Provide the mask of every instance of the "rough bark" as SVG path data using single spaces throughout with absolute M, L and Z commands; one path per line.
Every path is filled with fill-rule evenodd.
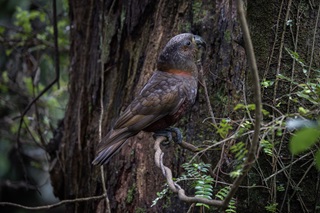
M 245 54 L 234 1 L 193 1 L 179 0 L 175 1 L 165 0 L 156 1 L 148 0 L 136 1 L 98 0 L 69 0 L 71 22 L 70 81 L 69 91 L 70 99 L 64 122 L 64 135 L 57 152 L 57 157 L 53 162 L 51 178 L 56 194 L 60 199 L 67 199 L 99 195 L 103 193 L 99 168 L 92 166 L 91 162 L 94 157 L 94 151 L 99 141 L 98 130 L 100 112 L 100 91 L 102 86 L 104 90 L 103 100 L 104 110 L 102 126 L 102 136 L 113 126 L 114 121 L 152 74 L 159 51 L 170 38 L 178 33 L 189 32 L 201 35 L 208 43 L 207 58 L 204 65 L 211 103 L 217 118 L 229 117 L 236 118 L 233 107 L 243 99 L 243 89 L 250 86 L 250 78 L 248 85 L 244 84 L 246 65 Z M 155 207 L 149 208 L 165 181 L 160 172 L 154 165 L 153 140 L 151 134 L 141 133 L 129 141 L 105 168 L 108 193 L 112 212 L 186 212 L 190 204 L 181 203 L 173 194 L 171 201 L 163 201 Z M 273 14 L 278 14 L 280 6 L 279 1 L 250 1 L 248 5 L 248 15 L 261 75 L 274 79 L 275 73 L 268 71 L 276 68 L 277 56 L 271 54 L 273 39 L 273 28 L 278 18 Z M 193 111 L 179 123 L 185 134 L 187 141 L 196 143 L 211 138 L 213 129 L 208 123 L 202 123 L 203 119 L 210 116 L 206 107 L 203 89 L 201 86 L 198 99 Z M 182 172 L 180 166 L 186 159 L 186 152 L 172 145 L 166 148 L 166 163 L 173 171 L 175 177 Z M 105 200 L 66 205 L 68 212 L 103 212 L 105 208 Z M 262 199 L 264 203 L 259 205 L 259 200 L 250 201 L 260 206 L 263 212 L 267 199 Z M 312 23 L 305 25 L 310 36 Z M 266 90 L 265 95 L 267 101 L 272 91 Z M 218 159 L 217 154 L 211 158 L 214 165 Z M 309 17 L 315 17 L 315 10 L 310 11 Z M 316 58 L 313 63 L 319 68 L 319 62 Z M 284 12 L 280 11 L 282 25 Z M 251 94 L 247 92 L 246 97 L 250 100 Z M 308 42 L 305 35 L 303 42 Z M 292 45 L 287 38 L 287 44 Z M 258 193 L 252 189 L 251 193 Z M 246 206 L 246 212 L 250 212 Z M 262 197 L 268 196 L 258 194 Z
M 100 88 L 104 85 L 104 95 L 103 99 L 104 109 L 102 135 L 106 134 L 112 126 L 114 120 L 149 78 L 155 67 L 155 63 L 159 52 L 170 37 L 182 32 L 191 32 L 202 35 L 208 43 L 208 58 L 205 67 L 210 83 L 209 91 L 213 94 L 214 88 L 220 88 L 220 94 L 237 98 L 234 94 L 241 88 L 241 81 L 245 64 L 244 59 L 243 48 L 233 40 L 241 39 L 235 13 L 235 3 L 226 1 L 214 4 L 210 1 L 172 1 L 166 0 L 156 1 L 88 1 L 79 0 L 70 2 L 71 34 L 71 48 L 70 85 L 69 89 L 70 99 L 64 121 L 64 134 L 51 174 L 51 179 L 57 196 L 61 199 L 69 199 L 103 194 L 101 182 L 100 169 L 91 165 L 94 155 L 94 151 L 99 139 L 98 134 L 98 122 L 101 111 L 100 104 Z M 163 210 L 163 203 L 151 208 L 152 200 L 156 198 L 156 192 L 161 190 L 164 180 L 160 171 L 154 166 L 153 139 L 150 133 L 141 133 L 136 137 L 132 138 L 127 146 L 120 151 L 105 168 L 107 186 L 112 212 L 135 212 L 139 211 L 158 212 Z M 184 127 L 188 140 L 202 138 L 192 136 L 197 132 L 210 132 L 200 128 L 206 125 L 196 125 L 209 115 L 206 109 L 201 88 L 198 102 L 192 113 L 179 124 Z M 166 162 L 173 170 L 176 175 L 181 172 L 180 166 L 184 159 L 184 152 L 171 145 L 166 149 Z M 100 211 L 105 208 L 104 200 L 66 205 L 68 212 L 89 212 Z M 174 196 L 171 203 L 166 203 L 168 213 L 179 207 L 182 213 L 187 210 L 189 204 L 179 203 Z M 103 72 L 104 82 L 101 82 L 101 72 Z M 225 109 L 221 108 L 216 108 L 216 113 Z

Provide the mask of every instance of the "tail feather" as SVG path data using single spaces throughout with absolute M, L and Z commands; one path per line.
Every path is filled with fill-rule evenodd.
M 118 152 L 125 143 L 127 139 L 123 139 L 112 145 L 107 147 L 99 152 L 98 151 L 98 156 L 96 157 L 92 163 L 95 165 L 102 165 L 108 163 L 112 156 Z
M 128 138 L 138 133 L 134 132 L 130 132 L 127 128 L 122 128 L 124 129 L 119 129 L 113 130 L 105 137 L 99 145 L 97 153 L 97 156 L 92 163 L 95 165 L 102 165 L 108 163 L 112 156 L 118 152 L 126 142 Z

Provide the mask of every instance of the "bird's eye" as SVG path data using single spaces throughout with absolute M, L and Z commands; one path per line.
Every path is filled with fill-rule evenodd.
M 191 41 L 186 41 L 185 45 L 188 46 L 192 45 L 191 44 Z

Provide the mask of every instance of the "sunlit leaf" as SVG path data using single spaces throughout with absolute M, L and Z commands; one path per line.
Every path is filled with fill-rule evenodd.
M 315 156 L 315 159 L 316 167 L 319 171 L 320 169 L 320 150 L 318 150 Z
M 299 107 L 298 110 L 299 113 L 303 115 L 309 112 L 309 110 L 302 107 Z
M 243 104 L 237 104 L 234 108 L 235 111 L 240 109 L 244 109 L 245 107 L 245 105 Z
M 320 130 L 316 128 L 306 128 L 299 131 L 292 137 L 289 146 L 290 144 L 290 151 L 294 154 L 298 154 L 309 149 L 309 148 L 317 142 L 320 136 Z

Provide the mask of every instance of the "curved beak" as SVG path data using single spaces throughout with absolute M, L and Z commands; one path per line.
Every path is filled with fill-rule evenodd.
M 198 47 L 199 49 L 200 46 L 206 50 L 206 43 L 203 38 L 197 35 L 194 35 L 194 40 Z

